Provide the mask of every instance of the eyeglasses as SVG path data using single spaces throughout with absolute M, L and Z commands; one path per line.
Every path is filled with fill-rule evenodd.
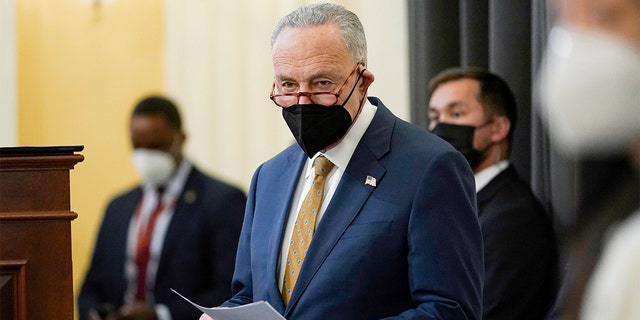
M 359 63 L 349 75 L 337 92 L 306 92 L 286 93 L 280 94 L 276 93 L 276 82 L 273 83 L 270 98 L 276 105 L 283 108 L 287 108 L 299 103 L 300 96 L 307 96 L 313 103 L 329 107 L 335 105 L 345 86 L 356 71 L 357 71 L 360 64 Z

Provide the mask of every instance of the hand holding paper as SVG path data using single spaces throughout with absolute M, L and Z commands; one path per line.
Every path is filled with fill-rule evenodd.
M 191 304 L 204 313 L 200 318 L 200 320 L 287 320 L 282 316 L 268 303 L 263 301 L 254 302 L 250 304 L 233 307 L 221 307 L 207 308 L 199 305 L 191 301 L 173 289 L 171 290 Z

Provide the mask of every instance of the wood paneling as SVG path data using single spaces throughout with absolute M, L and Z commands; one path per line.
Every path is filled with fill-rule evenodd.
M 70 210 L 70 195 L 69 172 L 77 163 L 83 161 L 84 157 L 73 152 L 82 150 L 82 147 L 34 147 L 0 148 L 0 318 L 9 320 L 44 319 L 73 319 L 74 311 L 71 247 L 71 222 L 78 215 Z

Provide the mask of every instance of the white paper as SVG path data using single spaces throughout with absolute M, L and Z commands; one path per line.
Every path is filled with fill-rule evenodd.
M 235 307 L 221 307 L 207 308 L 199 305 L 191 301 L 173 289 L 170 289 L 175 293 L 204 313 L 215 320 L 287 320 L 282 316 L 267 302 L 263 301 L 259 301 L 248 304 Z

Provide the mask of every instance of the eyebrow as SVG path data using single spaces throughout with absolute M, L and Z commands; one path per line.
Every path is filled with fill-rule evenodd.
M 276 75 L 275 77 L 277 81 L 289 81 L 298 83 L 303 82 L 310 82 L 316 79 L 321 78 L 327 78 L 336 80 L 335 79 L 340 76 L 337 76 L 330 72 L 324 71 L 323 71 L 313 74 L 309 77 L 300 81 L 291 77 L 283 75 Z
M 468 105 L 462 101 L 458 100 L 457 100 L 450 102 L 445 105 L 444 110 L 446 110 L 461 106 L 468 107 Z M 440 112 L 440 110 L 434 106 L 430 105 L 429 106 L 429 110 L 432 110 Z

